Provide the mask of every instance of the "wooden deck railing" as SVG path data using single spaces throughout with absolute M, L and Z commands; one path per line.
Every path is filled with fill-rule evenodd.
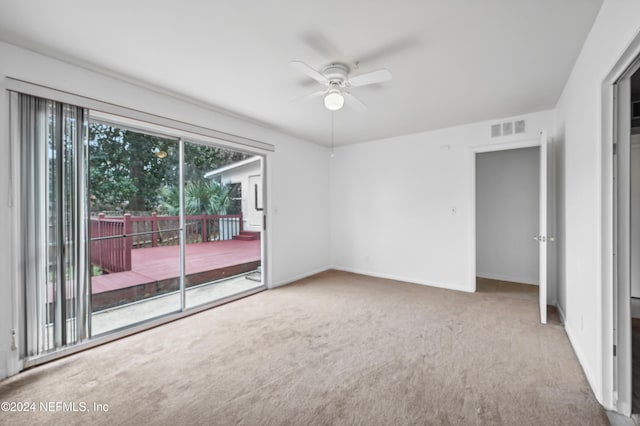
M 125 236 L 132 234 L 132 229 L 131 216 L 127 214 L 122 217 L 106 217 L 101 214 L 96 218 L 92 216 L 90 229 L 91 247 L 90 246 L 91 263 L 107 272 L 121 272 L 131 270 L 131 261 L 132 239 Z
M 106 272 L 121 272 L 131 270 L 131 253 L 133 249 L 151 247 L 178 245 L 180 237 L 178 216 L 159 216 L 154 213 L 150 216 L 132 216 L 128 214 L 118 217 L 101 214 L 91 218 L 91 262 Z M 243 221 L 242 214 L 232 215 L 202 215 L 186 215 L 185 238 L 187 244 L 211 241 L 229 240 L 243 231 Z

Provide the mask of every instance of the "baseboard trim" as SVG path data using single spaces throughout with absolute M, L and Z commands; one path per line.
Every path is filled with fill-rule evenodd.
M 560 305 L 556 303 L 556 305 L 555 305 L 558 311 L 562 324 L 564 325 L 566 321 L 565 313 Z
M 567 323 L 565 313 L 559 305 L 557 308 L 559 312 L 563 325 L 566 334 L 568 338 L 570 344 L 576 356 L 594 395 L 600 404 L 602 404 L 595 391 L 597 388 L 595 379 L 591 371 L 587 367 L 586 359 L 583 353 L 576 344 L 576 336 L 571 326 Z
M 440 283 L 431 281 L 421 280 L 410 277 L 391 274 L 385 274 L 354 268 L 336 265 L 332 265 L 329 269 L 353 273 L 367 276 L 404 282 L 451 290 L 473 293 L 476 289 L 461 285 Z
M 314 270 L 281 280 L 275 283 L 268 287 L 268 289 L 272 289 L 286 285 L 300 280 L 326 271 L 333 268 L 330 266 L 324 266 Z
M 520 277 L 504 275 L 496 274 L 476 272 L 476 276 L 480 278 L 490 279 L 518 283 L 523 284 L 534 285 L 539 286 L 539 280 L 534 278 L 528 277 Z

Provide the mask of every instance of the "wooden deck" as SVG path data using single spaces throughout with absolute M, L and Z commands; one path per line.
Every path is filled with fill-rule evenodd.
M 178 246 L 134 249 L 132 253 L 132 270 L 92 277 L 92 304 L 95 311 L 173 291 L 179 289 L 180 255 Z M 249 241 L 229 240 L 191 244 L 186 245 L 186 286 L 188 287 L 255 270 L 260 264 L 260 240 Z

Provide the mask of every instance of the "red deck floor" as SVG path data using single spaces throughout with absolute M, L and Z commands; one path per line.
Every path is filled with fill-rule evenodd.
M 179 260 L 179 246 L 160 247 L 136 249 L 132 251 L 132 271 L 101 275 L 92 278 L 92 293 L 94 294 L 106 292 L 152 282 L 156 282 L 178 277 L 180 269 Z M 186 275 L 192 275 L 209 271 L 222 269 L 237 265 L 260 261 L 260 240 L 246 241 L 229 240 L 223 241 L 190 244 L 186 245 Z

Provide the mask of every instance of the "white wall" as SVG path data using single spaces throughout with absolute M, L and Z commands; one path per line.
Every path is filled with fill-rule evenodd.
M 326 148 L 220 113 L 214 110 L 74 66 L 6 44 L 0 43 L 0 190 L 0 235 L 12 235 L 13 230 L 11 221 L 14 210 L 10 204 L 9 189 L 9 103 L 5 77 L 16 78 L 169 118 L 270 143 L 276 146 L 276 152 L 268 155 L 266 174 L 267 184 L 268 278 L 271 286 L 277 286 L 324 269 L 329 265 L 328 152 Z M 0 379 L 19 370 L 17 353 L 11 349 L 10 329 L 17 326 L 17 316 L 12 288 L 14 284 L 15 264 L 9 238 L 3 238 L 0 244 L 0 270 L 2 274 L 0 285 Z
M 474 185 L 475 176 L 473 147 L 517 141 L 538 139 L 540 129 L 552 129 L 554 121 L 553 110 L 525 115 L 527 133 L 523 135 L 490 138 L 490 121 L 337 148 L 331 163 L 331 257 L 334 268 L 458 290 L 471 291 L 475 290 Z M 550 298 L 555 290 L 550 287 Z
M 602 131 L 603 120 L 611 115 L 611 111 L 602 111 L 602 84 L 640 28 L 640 2 L 632 0 L 605 0 L 574 67 L 557 105 L 558 151 L 558 263 L 559 305 L 567 333 L 597 398 L 608 408 L 612 408 L 612 358 L 611 287 L 602 287 L 607 274 L 603 274 L 603 249 L 611 245 L 606 234 L 601 232 L 604 218 L 602 199 L 603 185 L 609 186 L 610 179 L 601 175 L 603 149 Z
M 539 244 L 531 238 L 539 233 L 539 181 L 540 151 L 538 147 L 480 153 L 476 155 L 476 275 L 481 277 L 530 284 L 539 284 Z

